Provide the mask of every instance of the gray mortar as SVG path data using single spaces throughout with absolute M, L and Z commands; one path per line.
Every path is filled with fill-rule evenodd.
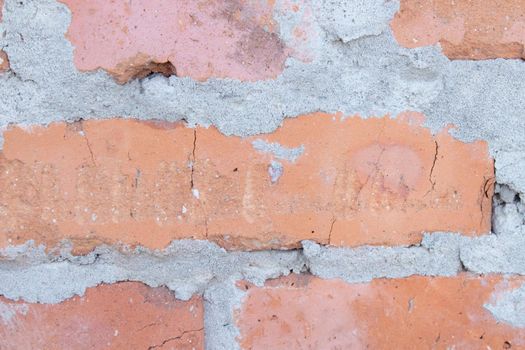
M 465 268 L 470 271 L 483 274 L 490 273 L 511 273 L 525 275 L 525 236 L 521 233 L 511 234 L 502 236 L 492 235 L 488 235 L 469 240 L 460 248 L 460 258 Z
M 29 302 L 56 303 L 75 295 L 82 295 L 86 288 L 103 283 L 114 283 L 120 281 L 140 281 L 152 287 L 164 285 L 174 292 L 177 298 L 187 300 L 194 294 L 201 294 L 211 282 L 246 280 L 260 286 L 266 279 L 273 278 L 293 272 L 303 272 L 305 264 L 301 252 L 296 250 L 288 251 L 228 252 L 214 244 L 205 241 L 181 240 L 174 242 L 164 251 L 153 251 L 143 248 L 121 252 L 105 246 L 97 247 L 95 251 L 85 256 L 71 256 L 66 250 L 46 256 L 43 252 L 43 247 L 34 247 L 28 243 L 15 252 L 11 249 L 0 254 L 4 261 L 0 265 L 0 295 L 13 299 L 22 299 Z
M 525 62 L 518 60 L 450 61 L 442 55 L 439 46 L 405 50 L 395 42 L 388 24 L 398 6 L 397 1 L 371 0 L 320 0 L 311 2 L 320 36 L 312 44 L 313 62 L 306 63 L 290 58 L 284 71 L 276 80 L 255 82 L 215 79 L 202 83 L 187 78 L 152 76 L 120 86 L 103 71 L 82 73 L 73 67 L 72 46 L 64 37 L 71 17 L 67 7 L 53 0 L 6 0 L 0 30 L 0 48 L 8 53 L 12 71 L 0 75 L 0 130 L 11 123 L 24 125 L 118 116 L 142 119 L 185 120 L 191 125 L 215 125 L 226 135 L 247 136 L 274 131 L 286 118 L 317 111 L 359 114 L 364 118 L 415 110 L 427 114 L 426 125 L 436 132 L 451 122 L 459 128 L 451 133 L 463 140 L 487 139 L 495 164 L 498 184 L 493 217 L 493 234 L 471 239 L 450 233 L 426 234 L 421 245 L 408 247 L 379 247 L 335 248 L 304 241 L 304 249 L 291 251 L 227 252 L 211 243 L 199 241 L 177 241 L 164 251 L 152 251 L 142 248 L 122 253 L 110 247 L 100 247 L 85 257 L 72 257 L 67 248 L 48 255 L 43 248 L 27 244 L 2 250 L 0 256 L 0 296 L 32 302 L 56 303 L 75 295 L 82 295 L 86 288 L 103 283 L 132 280 L 152 286 L 164 285 L 173 290 L 178 298 L 187 299 L 194 293 L 204 295 L 206 313 L 205 326 L 207 349 L 236 349 L 238 332 L 231 312 L 239 307 L 243 293 L 234 286 L 236 280 L 245 279 L 259 285 L 269 278 L 306 271 L 323 278 L 339 278 L 349 282 L 365 282 L 375 278 L 393 278 L 413 275 L 450 276 L 464 270 L 476 273 L 512 273 L 525 275 L 525 229 L 523 205 L 525 196 L 525 97 Z M 496 318 L 515 326 L 524 327 L 523 319 L 512 310 L 523 310 L 524 286 L 494 304 L 486 305 Z M 297 22 L 297 16 L 275 13 L 283 32 Z M 266 142 L 262 148 L 278 159 L 282 153 Z M 0 317 L 10 317 L 6 310 Z
M 283 146 L 278 143 L 270 143 L 261 139 L 257 139 L 252 142 L 252 146 L 257 150 L 264 153 L 268 153 L 279 159 L 287 160 L 291 162 L 295 162 L 304 152 L 304 146 L 302 145 L 298 147 L 292 148 L 288 148 Z
M 525 108 L 524 62 L 520 60 L 450 61 L 442 55 L 438 46 L 414 49 L 406 49 L 399 46 L 393 37 L 388 24 L 398 6 L 397 2 L 380 0 L 312 1 L 320 36 L 313 47 L 315 59 L 309 64 L 292 58 L 287 61 L 285 70 L 277 79 L 250 83 L 226 79 L 213 79 L 202 83 L 186 78 L 153 76 L 118 86 L 105 72 L 79 73 L 73 65 L 71 44 L 64 38 L 71 17 L 67 7 L 53 0 L 30 0 L 22 2 L 6 0 L 3 21 L 0 25 L 0 47 L 9 54 L 12 72 L 0 76 L 0 87 L 3 95 L 0 101 L 0 127 L 11 123 L 46 124 L 54 121 L 127 116 L 143 119 L 188 120 L 190 124 L 215 125 L 224 133 L 244 136 L 274 131 L 285 118 L 316 111 L 358 113 L 364 117 L 398 113 L 405 110 L 423 111 L 428 117 L 426 124 L 435 132 L 450 122 L 459 127 L 453 134 L 463 140 L 486 139 L 497 162 L 499 152 L 509 152 L 506 164 L 510 169 L 524 167 L 525 159 L 520 155 L 525 146 L 525 119 L 521 113 Z M 511 179 L 515 189 L 525 193 L 525 180 L 522 175 Z M 282 27 L 289 26 L 295 19 L 285 15 L 277 16 Z M 507 183 L 505 173 L 497 175 L 500 183 Z M 354 18 L 351 25 L 346 21 Z
M 242 302 L 245 292 L 239 289 L 235 284 L 231 283 L 214 284 L 207 288 L 204 295 L 205 305 L 205 323 L 206 335 L 205 337 L 206 349 L 227 350 L 241 349 L 236 339 L 241 335 L 235 323 L 235 314 Z
M 353 249 L 324 247 L 309 241 L 303 242 L 304 254 L 308 262 L 309 269 L 314 275 L 324 278 L 338 278 L 350 282 L 366 282 L 376 278 L 399 278 L 413 275 L 438 276 L 450 276 L 455 275 L 463 269 L 459 257 L 459 242 L 463 239 L 459 235 L 436 233 L 431 235 L 425 235 L 421 246 L 407 247 L 372 247 L 366 246 Z
M 502 273 L 512 273 L 525 275 L 525 203 L 523 200 L 525 196 L 521 193 L 515 191 L 509 186 L 496 183 L 493 204 L 492 227 L 493 234 L 487 235 L 465 240 L 460 249 L 460 258 L 465 268 L 470 271 L 483 274 L 495 272 Z

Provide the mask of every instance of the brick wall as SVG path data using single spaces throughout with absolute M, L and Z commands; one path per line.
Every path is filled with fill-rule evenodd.
M 525 63 L 525 6 L 519 0 L 475 1 L 355 1 L 287 0 L 149 1 L 0 0 L 0 349 L 525 349 L 525 117 Z

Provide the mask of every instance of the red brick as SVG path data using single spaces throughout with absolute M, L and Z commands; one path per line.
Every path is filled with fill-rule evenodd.
M 92 1 L 62 0 L 72 11 L 72 20 L 67 36 L 74 46 L 74 62 L 78 69 L 88 71 L 103 67 L 122 84 L 134 77 L 141 77 L 153 71 L 191 77 L 198 80 L 205 80 L 211 77 L 255 80 L 275 78 L 283 69 L 285 60 L 292 52 L 278 36 L 278 26 L 273 17 L 274 1 L 237 0 L 205 1 L 134 0 L 133 2 L 96 0 Z
M 46 128 L 37 126 L 28 129 L 14 128 L 5 133 L 3 157 L 0 161 L 0 183 L 2 188 L 9 189 L 0 194 L 1 202 L 7 204 L 2 207 L 1 215 L 2 233 L 0 240 L 4 246 L 8 239 L 14 242 L 21 242 L 31 239 L 53 246 L 65 238 L 72 240 L 78 251 L 88 251 L 100 243 L 114 244 L 118 242 L 142 245 L 153 248 L 165 247 L 172 239 L 189 238 L 205 238 L 204 220 L 199 202 L 192 195 L 190 189 L 191 170 L 188 165 L 192 155 L 194 131 L 180 124 L 162 128 L 158 125 L 141 123 L 136 121 L 116 120 L 82 122 L 73 124 L 55 123 Z M 187 209 L 187 215 L 183 214 L 183 207 Z
M 0 296 L 0 349 L 147 349 L 154 346 L 160 347 L 193 350 L 204 349 L 203 308 L 201 299 L 196 297 L 188 301 L 179 301 L 165 288 L 150 288 L 139 283 L 128 282 L 111 285 L 101 285 L 95 288 L 88 289 L 83 297 L 75 297 L 58 304 L 35 304 L 10 301 Z
M 490 1 L 478 0 L 465 1 L 433 0 L 401 0 L 400 9 L 391 24 L 395 37 L 401 45 L 411 48 L 441 43 L 444 54 L 453 59 L 525 58 L 525 3 L 521 0 L 494 0 Z
M 455 277 L 430 278 L 426 277 L 411 277 L 403 279 L 382 279 L 363 284 L 347 284 L 339 280 L 323 280 L 307 276 L 294 276 L 272 281 L 262 288 L 250 288 L 236 317 L 240 333 L 239 341 L 243 349 L 441 349 L 525 349 L 525 329 L 498 322 L 490 312 L 484 308 L 484 303 L 490 303 L 502 292 L 513 289 L 525 282 L 523 277 L 504 278 L 500 276 L 473 276 L 462 274 Z
M 73 124 L 56 123 L 47 127 L 11 128 L 4 133 L 4 149 L 0 159 L 0 203 L 0 245 L 19 244 L 31 239 L 51 247 L 65 239 L 72 240 L 77 252 L 89 251 L 99 243 L 141 245 L 152 248 L 164 248 L 171 240 L 185 238 L 210 239 L 227 248 L 261 249 L 295 247 L 304 239 L 336 245 L 386 244 L 393 245 L 418 243 L 426 231 L 456 231 L 468 235 L 478 235 L 490 231 L 493 166 L 485 142 L 461 143 L 444 131 L 435 136 L 419 124 L 421 115 L 406 114 L 394 119 L 388 117 L 364 119 L 338 115 L 316 114 L 287 120 L 282 127 L 272 134 L 246 138 L 226 137 L 213 128 L 186 129 L 182 124 L 150 123 L 121 119 L 87 121 Z M 303 147 L 305 152 L 293 162 L 254 149 L 252 142 L 260 139 L 290 148 Z M 282 163 L 283 173 L 277 181 L 271 182 L 269 167 L 273 160 Z
M 0 73 L 7 71 L 10 67 L 8 55 L 2 50 L 0 50 Z
M 208 237 L 227 247 L 245 246 L 252 247 L 292 247 L 305 238 L 336 245 L 386 244 L 390 245 L 418 243 L 424 231 L 458 231 L 468 235 L 475 235 L 490 231 L 491 188 L 487 183 L 493 176 L 493 165 L 484 142 L 466 144 L 455 140 L 445 131 L 435 136 L 418 124 L 419 115 L 407 114 L 393 120 L 388 117 L 366 119 L 328 115 L 320 113 L 288 120 L 273 134 L 241 140 L 237 138 L 223 138 L 215 129 L 199 130 L 198 134 L 196 170 L 194 177 L 200 190 L 207 216 Z M 269 179 L 268 166 L 275 157 L 254 151 L 250 144 L 255 138 L 278 143 L 290 148 L 304 146 L 304 154 L 294 162 L 279 160 L 284 166 L 284 173 L 274 185 Z M 440 148 L 436 156 L 436 144 Z

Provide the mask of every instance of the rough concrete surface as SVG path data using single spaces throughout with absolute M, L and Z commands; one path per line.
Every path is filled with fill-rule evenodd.
M 519 60 L 449 61 L 438 46 L 410 49 L 399 47 L 388 25 L 398 7 L 398 1 L 316 0 L 308 2 L 315 17 L 312 26 L 316 34 L 309 47 L 311 60 L 287 59 L 283 73 L 274 80 L 246 82 L 228 79 L 209 79 L 205 83 L 175 76 L 167 77 L 156 74 L 119 86 L 106 72 L 78 72 L 73 65 L 72 45 L 64 37 L 71 19 L 69 8 L 54 0 L 6 0 L 0 25 L 0 48 L 9 56 L 10 70 L 0 76 L 0 130 L 11 123 L 26 125 L 94 118 L 131 117 L 140 119 L 185 120 L 190 124 L 215 125 L 225 134 L 243 136 L 272 132 L 286 118 L 316 111 L 337 112 L 370 116 L 393 115 L 406 110 L 421 111 L 427 116 L 426 125 L 437 131 L 449 123 L 457 126 L 451 133 L 463 140 L 487 139 L 495 163 L 497 184 L 491 235 L 475 238 L 465 238 L 453 233 L 428 233 L 420 246 L 385 247 L 329 248 L 305 241 L 302 249 L 286 251 L 228 252 L 211 243 L 200 241 L 177 241 L 164 251 L 152 251 L 142 248 L 131 250 L 100 247 L 86 256 L 73 256 L 67 250 L 46 253 L 44 247 L 34 247 L 29 243 L 0 251 L 0 296 L 32 302 L 55 303 L 84 292 L 87 287 L 119 281 L 141 281 L 151 286 L 166 285 L 181 299 L 189 299 L 193 293 L 203 294 L 206 302 L 206 340 L 208 349 L 236 349 L 238 332 L 231 315 L 244 295 L 234 284 L 241 278 L 260 285 L 267 279 L 295 272 L 308 272 L 323 278 L 339 278 L 349 282 L 361 282 L 382 277 L 392 278 L 412 275 L 449 276 L 465 270 L 475 274 L 495 273 L 525 274 L 525 98 L 525 62 Z M 485 306 L 499 319 L 518 327 L 525 327 L 525 320 L 515 310 L 523 310 L 524 286 Z M 263 134 L 254 148 L 291 161 L 301 156 L 302 149 L 288 149 L 266 142 Z M 277 181 L 282 174 L 282 167 L 276 160 L 268 170 L 271 181 Z M 288 28 L 296 18 L 276 13 L 280 28 Z

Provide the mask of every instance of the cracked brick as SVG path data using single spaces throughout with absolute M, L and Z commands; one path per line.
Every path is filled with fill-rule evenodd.
M 424 232 L 443 231 L 459 232 L 471 236 L 487 233 L 490 229 L 494 169 L 485 142 L 464 143 L 456 140 L 445 130 L 435 135 L 420 125 L 421 115 L 408 112 L 395 118 L 386 117 L 366 119 L 319 113 L 287 120 L 282 127 L 272 134 L 244 138 L 223 136 L 216 128 L 187 128 L 181 123 L 143 122 L 126 119 L 93 120 L 22 128 L 13 126 L 4 133 L 5 142 L 0 161 L 0 184 L 5 190 L 0 193 L 0 245 L 19 244 L 31 239 L 52 248 L 65 239 L 72 241 L 76 253 L 86 253 L 101 243 L 164 248 L 173 240 L 187 238 L 211 240 L 228 249 L 296 248 L 303 239 L 338 246 L 381 245 L 406 245 L 419 243 Z M 253 146 L 257 139 L 277 147 L 302 150 L 289 159 Z M 280 166 L 279 178 L 275 178 L 268 169 L 278 159 Z
M 377 279 L 367 283 L 348 284 L 338 280 L 323 280 L 307 275 L 295 275 L 265 282 L 265 286 L 257 287 L 245 286 L 248 290 L 241 306 L 236 312 L 236 322 L 240 330 L 239 343 L 243 349 L 392 349 L 482 349 L 525 348 L 525 329 L 519 326 L 500 321 L 490 311 L 501 298 L 506 298 L 509 306 L 517 303 L 507 294 L 525 283 L 524 277 L 495 275 L 481 276 L 462 274 L 453 277 L 425 277 L 417 276 L 400 279 Z M 507 313 L 515 313 L 517 318 L 523 310 L 506 308 Z
M 0 349 L 136 349 L 161 348 L 162 344 L 179 349 L 197 350 L 204 349 L 203 308 L 201 297 L 194 297 L 188 301 L 178 301 L 166 287 L 150 288 L 137 282 L 125 282 L 111 285 L 101 285 L 87 290 L 84 296 L 72 298 L 58 304 L 45 304 L 16 302 L 0 297 Z

